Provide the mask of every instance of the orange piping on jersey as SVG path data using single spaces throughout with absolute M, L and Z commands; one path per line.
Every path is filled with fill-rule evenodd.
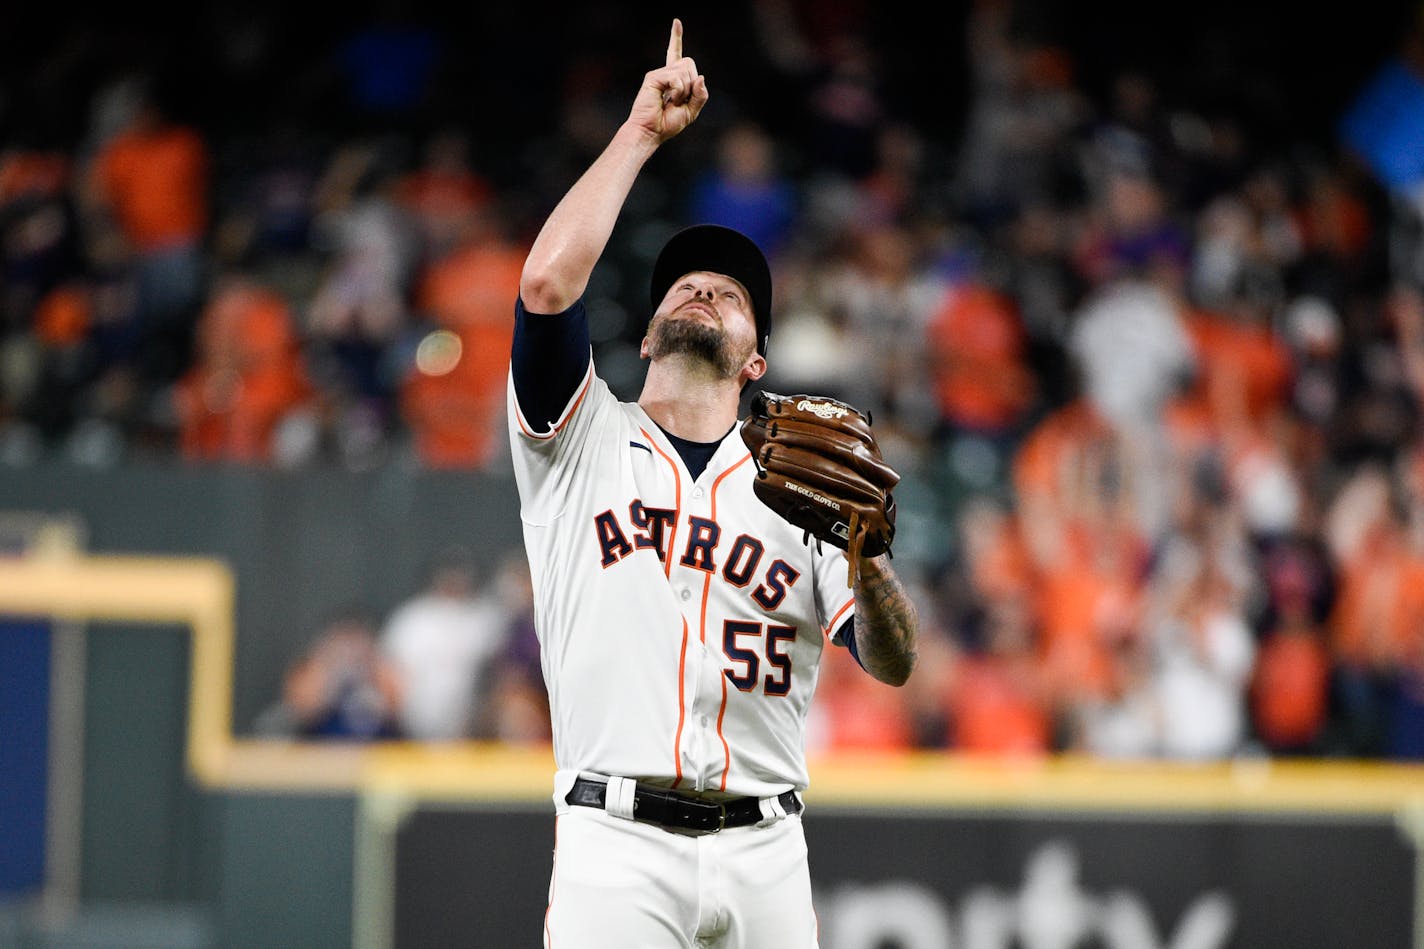
M 829 639 L 832 635 L 834 631 L 839 625 L 844 614 L 854 606 L 855 601 L 852 599 L 845 604 L 832 618 L 829 623 L 822 631 L 824 636 Z
M 717 733 L 724 749 L 724 766 L 720 789 L 725 792 L 730 764 L 730 749 L 723 731 L 723 724 L 727 703 L 727 678 L 724 671 L 721 682 L 722 696 L 717 723 Z M 711 490 L 710 514 L 713 522 L 717 522 L 717 490 L 724 479 L 751 457 L 749 452 L 732 465 L 714 480 Z M 710 573 L 704 580 L 700 623 L 702 640 L 705 644 L 706 609 L 711 578 Z
M 717 733 L 724 749 L 724 767 L 719 790 L 725 791 L 730 767 L 730 748 L 723 732 L 723 722 L 727 705 L 728 689 L 728 680 L 724 673 L 721 684 L 722 690 L 722 698 L 717 723 Z
M 710 510 L 711 520 L 717 524 L 717 490 L 724 479 L 752 456 L 748 453 L 718 476 L 714 481 L 711 488 Z M 705 629 L 707 604 L 709 596 L 711 576 L 710 572 L 704 577 L 699 625 L 700 642 L 706 643 Z
M 670 570 L 674 555 L 676 534 L 681 515 L 681 479 L 676 462 L 658 446 L 657 441 L 644 429 L 640 427 L 640 432 L 658 454 L 667 462 L 673 473 L 675 481 L 675 511 L 671 531 L 669 532 L 664 564 L 665 573 L 670 579 Z
M 521 429 L 525 436 L 535 440 L 545 441 L 557 435 L 567 424 L 574 414 L 588 390 L 593 378 L 593 368 L 590 364 L 579 392 L 573 402 L 564 414 L 546 434 L 541 434 L 531 431 L 527 425 L 521 409 L 515 396 L 516 418 Z
M 678 668 L 678 723 L 675 736 L 674 750 L 675 762 L 675 779 L 673 787 L 677 788 L 680 784 L 682 776 L 680 744 L 685 716 L 685 666 L 689 633 L 687 621 L 684 617 L 682 640 Z

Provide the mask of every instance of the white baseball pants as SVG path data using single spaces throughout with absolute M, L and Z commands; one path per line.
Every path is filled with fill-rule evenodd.
M 668 831 L 588 807 L 572 807 L 557 818 L 555 855 L 544 932 L 544 949 L 817 949 L 817 922 L 813 908 L 805 838 L 799 814 L 762 826 L 737 827 L 698 837 Z

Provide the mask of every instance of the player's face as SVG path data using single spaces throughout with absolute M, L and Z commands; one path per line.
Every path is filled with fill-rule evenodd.
M 674 282 L 652 318 L 643 348 L 644 355 L 653 359 L 675 354 L 689 355 L 713 366 L 725 377 L 730 378 L 739 374 L 756 352 L 756 328 L 749 294 L 739 282 L 724 275 L 707 272 L 693 272 Z

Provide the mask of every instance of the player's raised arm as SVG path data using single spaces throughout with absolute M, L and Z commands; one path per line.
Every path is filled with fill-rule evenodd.
M 646 73 L 629 114 L 608 145 L 554 209 L 537 236 L 523 270 L 520 287 L 521 298 L 528 312 L 552 314 L 564 311 L 582 295 L 638 174 L 659 145 L 680 133 L 694 121 L 708 100 L 707 84 L 691 58 L 682 55 L 683 25 L 677 18 L 673 21 L 664 65 Z

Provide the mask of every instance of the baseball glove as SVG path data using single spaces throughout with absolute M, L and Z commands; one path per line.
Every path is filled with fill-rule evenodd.
M 813 395 L 781 395 L 759 391 L 739 429 L 758 469 L 753 485 L 756 496 L 782 518 L 805 531 L 807 539 L 814 537 L 847 552 L 850 562 L 849 582 L 853 586 L 860 556 L 875 556 L 889 551 L 895 532 L 895 502 L 891 492 L 901 478 L 884 460 L 870 427 L 870 416 L 841 401 Z

